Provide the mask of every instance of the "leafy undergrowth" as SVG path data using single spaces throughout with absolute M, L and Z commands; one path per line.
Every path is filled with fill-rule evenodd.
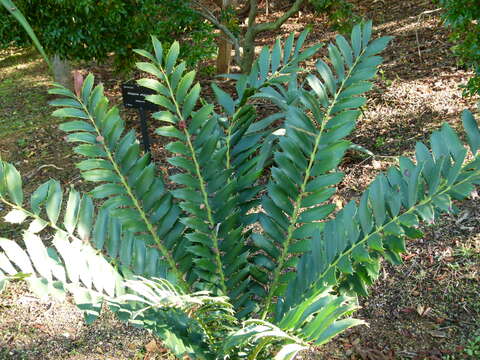
M 368 298 L 362 300 L 362 308 L 357 316 L 367 321 L 371 326 L 354 328 L 319 351 L 304 355 L 304 359 L 437 359 L 450 360 L 480 359 L 480 200 L 475 196 L 462 204 L 462 212 L 437 219 L 436 224 L 427 228 L 423 239 L 411 240 L 402 267 L 387 267 Z M 474 100 L 462 98 L 458 85 L 465 82 L 471 74 L 458 68 L 449 51 L 450 45 L 437 12 L 430 1 L 359 0 L 354 2 L 362 15 L 374 19 L 377 35 L 395 35 L 395 41 L 384 54 L 386 60 L 352 140 L 375 153 L 373 158 L 350 152 L 341 167 L 347 174 L 335 201 L 344 203 L 357 196 L 376 174 L 394 161 L 391 155 L 412 154 L 415 142 L 423 140 L 445 120 L 455 128 L 460 128 L 460 113 L 465 107 L 475 111 Z M 85 326 L 77 309 L 72 304 L 42 303 L 33 298 L 20 283 L 7 288 L 7 296 L 0 297 L 0 359 L 169 359 L 145 332 L 119 323 L 107 314 L 91 327 Z M 33 187 L 51 177 L 60 179 L 64 185 L 83 186 L 73 164 L 76 160 L 50 112 L 46 91 L 49 80 L 46 67 L 32 51 L 9 50 L 0 54 L 0 157 L 14 163 L 26 176 L 27 183 Z M 324 18 L 304 12 L 286 24 L 280 36 L 303 29 L 307 24 L 315 24 L 309 42 L 327 41 L 334 35 L 324 27 Z M 83 72 L 92 71 L 104 84 L 113 102 L 120 102 L 119 79 L 113 76 L 110 67 L 92 65 L 83 68 Z M 162 141 L 152 134 L 154 156 L 161 164 L 165 154 Z M 139 127 L 135 110 L 123 112 L 130 126 Z M 0 224 L 0 236 L 9 236 L 8 232 L 19 230 Z M 262 44 L 272 44 L 271 34 L 260 40 Z M 273 7 L 269 16 L 278 16 Z M 201 81 L 208 87 L 210 81 Z

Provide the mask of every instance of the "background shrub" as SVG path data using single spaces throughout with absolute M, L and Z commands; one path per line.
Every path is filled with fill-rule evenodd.
M 347 1 L 343 0 L 309 0 L 316 12 L 328 14 L 329 25 L 335 30 L 345 33 L 350 31 L 355 23 L 359 22 L 361 18 L 355 13 L 354 9 L 354 5 Z
M 171 43 L 175 40 L 182 40 L 181 56 L 191 65 L 212 55 L 215 50 L 212 27 L 197 15 L 184 0 L 125 0 L 102 0 L 98 1 L 88 0 L 19 0 L 15 3 L 24 14 L 49 54 L 57 54 L 62 58 L 70 60 L 95 60 L 103 62 L 114 52 L 115 67 L 119 70 L 128 70 L 134 62 L 133 48 L 148 47 L 150 43 L 150 34 L 154 34 L 165 43 Z M 29 43 L 29 38 L 15 20 L 3 7 L 0 11 L 0 48 L 12 45 L 23 46 Z
M 453 53 L 459 57 L 459 63 L 475 70 L 476 74 L 465 86 L 464 94 L 469 95 L 480 94 L 480 8 L 478 0 L 435 0 L 435 2 L 441 5 L 445 11 L 443 15 L 445 22 L 452 30 L 451 39 L 455 44 L 452 48 Z

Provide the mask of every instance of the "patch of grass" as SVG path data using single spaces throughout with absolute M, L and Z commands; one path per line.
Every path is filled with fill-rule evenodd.
M 480 359 L 480 330 L 478 330 L 467 340 L 464 346 L 460 346 L 457 348 L 461 349 L 458 354 L 446 355 L 442 357 L 442 360 L 464 360 L 466 359 L 471 360 L 475 360 Z
M 386 141 L 385 137 L 380 136 L 375 139 L 375 143 L 374 145 L 377 149 L 381 149 L 382 148 L 386 145 Z
M 0 133 L 2 137 L 9 136 L 18 137 L 29 131 L 34 130 L 39 127 L 57 122 L 57 120 L 50 116 L 51 109 L 47 106 L 47 90 L 48 84 L 51 80 L 46 66 L 37 54 L 28 50 L 17 50 L 17 54 L 5 53 L 0 53 L 0 65 L 2 74 L 0 80 Z
M 72 153 L 71 146 L 64 141 L 64 133 L 58 129 L 58 124 L 63 120 L 51 116 L 52 108 L 47 102 L 53 98 L 48 94 L 49 85 L 52 81 L 48 68 L 36 52 L 31 49 L 23 49 L 11 48 L 0 51 L 0 158 L 15 164 L 23 174 L 27 193 L 50 178 L 58 178 L 65 184 L 74 184 L 79 180 L 78 172 L 74 167 L 75 157 Z M 0 223 L 0 235 L 6 236 L 13 231 L 11 225 L 6 228 Z M 0 217 L 4 215 L 0 208 Z
M 465 353 L 473 358 L 478 359 L 480 358 L 480 330 L 476 332 L 476 333 L 467 343 L 464 350 Z

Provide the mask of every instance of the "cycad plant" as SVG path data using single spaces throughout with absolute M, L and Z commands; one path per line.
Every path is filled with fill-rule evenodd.
M 89 322 L 97 317 L 104 303 L 122 319 L 152 330 L 176 356 L 197 359 L 290 359 L 313 344 L 320 345 L 351 326 L 364 323 L 349 316 L 357 308 L 356 295 L 367 295 L 367 287 L 378 277 L 382 257 L 392 263 L 401 263 L 406 238 L 422 236 L 418 226 L 421 219 L 431 224 L 440 212 L 453 212 L 452 199 L 465 199 L 480 181 L 480 129 L 469 111 L 462 115 L 471 154 L 447 124 L 430 136 L 431 149 L 421 143 L 416 144 L 415 161 L 401 156 L 399 165 L 376 177 L 356 204 L 353 200 L 338 212 L 331 200 L 343 175 L 337 168 L 351 143 L 344 138 L 353 130 L 373 78 L 382 59 L 379 55 L 390 39 L 385 37 L 371 41 L 371 22 L 353 27 L 350 42 L 340 35 L 328 46 L 329 64 L 318 59 L 314 73 L 306 75 L 299 63 L 315 55 L 321 44 L 301 51 L 307 32 L 262 50 L 250 74 L 230 76 L 235 79 L 235 98 L 212 84 L 217 106 L 200 97 L 200 84 L 194 84 L 195 72 L 186 72 L 186 64 L 177 62 L 179 47 L 175 42 L 167 51 L 153 38 L 154 54 L 137 51 L 149 61 L 136 64 L 140 70 L 152 75 L 137 82 L 157 92 L 147 98 L 163 109 L 153 115 L 161 125 L 155 132 L 172 140 L 166 147 L 171 154 L 167 161 L 177 169 L 165 182 L 147 153 L 142 155 L 134 131 L 126 131 L 117 107 L 110 107 L 100 84 L 95 86 L 93 75 L 89 75 L 75 94 L 59 85 L 49 92 L 60 97 L 51 103 L 59 108 L 53 115 L 76 119 L 61 125 L 69 141 L 81 143 L 73 150 L 86 158 L 78 164 L 84 179 L 97 184 L 89 193 L 82 195 L 72 188 L 65 196 L 58 181 L 49 180 L 32 193 L 29 207 L 24 203 L 21 176 L 11 163 L 0 163 L 0 200 L 12 209 L 5 218 L 12 223 L 30 222 L 21 242 L 0 239 L 0 277 L 4 283 L 11 278 L 24 278 L 38 295 L 62 297 L 69 291 Z M 267 103 L 277 109 L 262 119 L 257 110 Z M 40 240 L 44 232 L 54 232 L 49 248 Z

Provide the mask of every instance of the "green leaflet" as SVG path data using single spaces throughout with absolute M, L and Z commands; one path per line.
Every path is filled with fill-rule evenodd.
M 175 64 L 179 54 L 180 47 L 178 42 L 174 42 L 171 46 L 167 53 L 165 60 L 165 64 L 166 74 L 170 74 Z
M 21 177 L 19 173 L 13 165 L 9 164 L 5 164 L 3 167 L 3 173 L 3 177 L 2 182 L 4 183 L 9 195 L 15 204 L 21 206 L 23 202 L 23 198 L 22 181 Z
M 47 194 L 45 205 L 47 215 L 50 221 L 55 224 L 59 216 L 61 208 L 62 200 L 63 196 L 61 186 L 60 188 L 60 183 L 56 181 L 51 181 Z
M 357 109 L 365 103 L 365 99 L 358 96 L 371 88 L 365 80 L 371 80 L 375 73 L 379 58 L 374 56 L 379 45 L 367 53 L 371 29 L 369 23 L 363 26 L 357 25 L 352 32 L 352 47 L 341 37 L 337 37 L 337 45 L 330 44 L 329 49 L 330 61 L 333 66 L 333 70 L 322 60 L 317 61 L 316 67 L 319 77 L 309 76 L 307 80 L 314 92 L 304 89 L 297 89 L 293 92 L 302 101 L 302 106 L 295 105 L 291 106 L 285 119 L 286 131 L 279 143 L 279 151 L 274 154 L 275 165 L 278 169 L 272 178 L 273 183 L 268 186 L 268 195 L 277 207 L 286 214 L 289 225 L 285 235 L 263 229 L 271 236 L 272 241 L 280 236 L 284 245 L 283 250 L 277 262 L 273 277 L 273 283 L 265 302 L 265 306 L 262 316 L 266 317 L 276 289 L 280 284 L 280 274 L 284 269 L 294 230 L 306 223 L 322 221 L 336 208 L 334 204 L 322 204 L 332 196 L 334 191 L 328 189 L 328 185 L 333 185 L 342 178 L 333 172 L 340 162 L 344 153 L 351 145 L 343 139 L 353 130 L 358 113 Z M 377 223 L 382 223 L 382 208 L 384 212 L 383 192 L 380 183 L 372 188 L 371 195 Z M 327 261 L 333 261 L 337 252 L 341 246 L 332 238 L 323 248 Z M 269 93 L 268 97 L 278 98 L 278 102 L 285 101 L 281 95 Z M 289 178 L 299 189 L 294 189 L 285 178 Z M 336 237 L 339 230 L 334 231 L 329 227 L 329 232 Z M 297 265 L 297 269 L 308 265 L 301 262 Z M 270 222 L 263 221 L 262 225 L 272 227 Z M 305 109 L 312 113 L 312 118 L 306 115 Z M 309 253 L 309 248 L 305 247 L 303 253 Z M 365 69 L 374 70 L 365 75 Z
M 55 110 L 52 114 L 53 116 L 60 117 L 68 117 L 75 118 L 88 119 L 88 114 L 86 114 L 83 110 L 76 108 L 70 108 L 66 107 L 61 109 Z
M 84 121 L 83 121 L 75 120 L 77 121 L 73 121 L 61 124 L 59 127 L 61 130 L 66 132 L 79 131 L 93 132 L 94 130 L 93 126 Z M 62 105 L 55 105 L 58 106 L 64 106 Z
M 84 241 L 90 241 L 90 233 L 92 228 L 94 215 L 94 207 L 92 199 L 90 197 L 84 196 L 81 201 L 79 209 L 78 217 L 77 230 L 79 237 Z
M 470 146 L 470 148 L 473 154 L 477 154 L 476 153 L 480 147 L 480 132 L 479 127 L 473 115 L 469 111 L 465 110 L 462 114 L 462 121 L 465 128 L 467 134 L 467 138 Z
M 212 84 L 212 89 L 213 89 L 218 102 L 223 108 L 227 113 L 228 115 L 232 116 L 234 113 L 235 105 L 233 100 L 229 94 L 219 88 L 216 84 Z
M 69 194 L 68 200 L 65 212 L 64 221 L 64 225 L 68 233 L 72 234 L 76 227 L 78 220 L 78 215 L 80 207 L 80 194 L 72 188 Z

